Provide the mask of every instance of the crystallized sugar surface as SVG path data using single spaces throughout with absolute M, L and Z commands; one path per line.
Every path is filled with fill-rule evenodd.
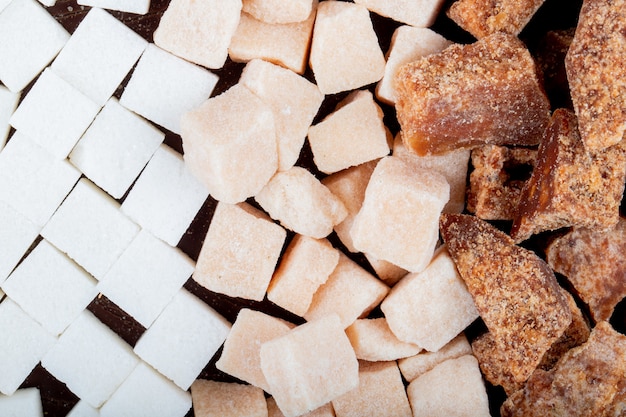
M 0 152 L 5 145 L 10 129 L 9 121 L 11 116 L 17 107 L 21 94 L 12 92 L 3 86 L 0 86 Z
M 243 11 L 253 16 L 257 19 L 269 23 L 282 24 L 287 23 L 300 22 L 308 18 L 310 14 L 318 4 L 317 0 L 293 0 L 286 2 L 279 0 L 243 0 Z
M 3 282 L 20 260 L 37 237 L 41 228 L 33 223 L 20 213 L 5 202 L 0 201 L 0 230 L 3 230 L 0 234 L 0 253 L 2 253 L 2 257 L 0 257 L 0 284 Z
M 390 18 L 396 21 L 420 28 L 430 27 L 434 22 L 440 9 L 444 2 L 441 0 L 355 0 L 355 3 L 365 6 L 370 10 L 376 13 Z
M 0 395 L 0 414 L 7 417 L 21 417 L 25 416 L 34 417 L 43 417 L 44 415 L 41 398 L 41 394 L 39 389 L 34 387 L 21 389 L 11 396 Z
M 242 416 L 251 417 L 267 417 L 267 407 L 263 391 L 257 387 L 236 383 L 221 382 L 201 379 L 197 379 L 191 386 L 191 394 L 194 407 L 194 415 L 197 417 L 238 417 Z
M 389 327 L 385 318 L 376 318 L 374 319 L 358 319 L 346 329 L 346 333 L 354 349 L 358 359 L 375 362 L 376 361 L 393 361 L 398 359 L 415 355 L 423 349 L 415 344 L 403 342 L 396 337 Z

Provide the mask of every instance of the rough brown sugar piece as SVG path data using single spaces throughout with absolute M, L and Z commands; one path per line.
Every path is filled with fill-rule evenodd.
M 469 45 L 454 44 L 437 54 L 433 54 L 401 67 L 396 77 L 395 86 L 397 94 L 396 111 L 406 146 L 421 155 L 443 153 L 460 147 L 469 148 L 484 144 L 537 145 L 540 141 L 550 118 L 550 105 L 539 81 L 534 61 L 525 45 L 514 36 L 498 32 Z
M 494 338 L 496 344 L 506 357 L 507 366 L 516 382 L 523 382 L 530 376 L 552 344 L 560 338 L 572 320 L 572 313 L 553 272 L 545 262 L 534 253 L 516 245 L 509 236 L 477 217 L 466 215 L 443 214 L 441 218 L 440 229 L 444 240 L 461 276 L 464 280 L 480 315 Z
M 517 242 L 522 241 L 539 232 L 573 226 L 607 229 L 615 225 L 619 218 L 619 208 L 622 198 L 626 176 L 626 142 L 601 151 L 594 152 L 586 151 L 579 134 L 575 114 L 567 109 L 559 109 L 554 112 L 544 140 L 539 147 L 536 165 L 530 178 L 523 188 L 510 234 Z
M 565 61 L 573 105 L 579 120 L 582 139 L 588 150 L 599 150 L 615 144 L 622 140 L 626 127 L 626 105 L 624 99 L 626 95 L 626 50 L 624 46 L 624 33 L 626 29 L 626 1 L 585 0 L 581 9 L 575 35 Z

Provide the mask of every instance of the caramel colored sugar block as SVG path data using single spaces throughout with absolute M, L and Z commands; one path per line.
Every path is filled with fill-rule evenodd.
M 329 402 L 319 407 L 314 410 L 304 414 L 300 417 L 336 417 L 331 403 Z M 280 410 L 274 398 L 270 396 L 267 400 L 268 417 L 286 417 Z
M 375 103 L 372 93 L 366 90 L 357 90 L 344 99 L 338 106 L 336 110 L 319 123 L 310 127 L 308 131 L 308 138 L 316 165 L 320 171 L 329 174 L 389 155 L 389 147 L 387 130 L 383 122 L 383 113 L 380 107 Z
M 384 260 L 379 260 L 371 256 L 372 255 L 365 254 L 366 259 L 375 272 L 378 277 L 389 286 L 393 286 L 403 278 L 408 272 L 404 269 Z
M 572 320 L 571 309 L 550 267 L 533 252 L 515 245 L 511 238 L 488 223 L 473 216 L 448 214 L 442 216 L 440 224 L 442 236 L 462 278 L 465 282 L 481 317 L 494 338 L 498 347 L 507 359 L 508 368 L 517 382 L 524 382 L 540 363 L 543 356 L 553 343 L 560 338 Z
M 429 170 L 418 168 L 400 158 L 391 156 L 381 159 L 371 176 L 361 209 L 355 219 L 350 232 L 354 247 L 381 260 L 385 260 L 409 271 L 416 272 L 424 270 L 432 257 L 438 238 L 438 223 L 441 212 L 449 197 L 449 185 L 443 176 Z
M 391 361 L 415 355 L 422 351 L 422 348 L 414 344 L 401 341 L 395 336 L 389 327 L 385 318 L 378 318 L 374 319 L 361 319 L 357 320 L 346 329 L 346 333 L 354 349 L 358 359 L 374 362 L 379 361 Z
M 286 230 L 273 222 L 262 212 L 246 203 L 235 205 L 220 202 L 217 206 L 196 264 L 196 269 L 192 277 L 202 286 L 212 291 L 230 296 L 259 301 L 263 299 L 279 257 L 286 237 Z
M 347 210 L 341 200 L 337 197 L 310 172 L 302 167 L 294 166 L 288 170 L 277 172 L 266 185 L 255 197 L 258 204 L 274 219 L 279 221 L 284 227 L 297 233 L 319 239 L 324 238 L 332 232 L 334 226 L 344 220 L 347 214 Z
M 371 11 L 378 14 L 403 23 L 420 28 L 430 27 L 433 24 L 443 3 L 443 0 L 355 0 L 355 3 L 360 4 L 366 7 Z
M 290 168 L 296 163 L 305 140 L 308 129 L 319 109 L 324 97 L 316 85 L 290 70 L 260 59 L 254 59 L 247 64 L 243 71 L 239 82 L 249 89 L 271 107 L 274 117 L 278 147 L 278 169 L 282 171 Z
M 523 188 L 510 234 L 517 242 L 522 241 L 539 232 L 573 226 L 604 229 L 608 229 L 617 223 L 626 177 L 626 142 L 597 152 L 586 151 L 578 132 L 575 114 L 569 110 L 559 109 L 554 112 L 544 140 L 539 147 L 536 166 L 529 180 Z
M 235 383 L 230 383 L 198 379 L 190 387 L 193 406 L 193 410 L 195 417 L 268 417 L 267 407 L 263 391 L 257 387 Z
M 296 235 L 287 247 L 278 267 L 274 273 L 267 292 L 267 298 L 279 306 L 297 315 L 302 316 L 306 313 L 319 286 L 324 284 L 339 262 L 339 251 L 333 247 L 327 239 L 320 240 L 301 235 Z
M 184 159 L 191 172 L 204 184 L 215 199 L 229 203 L 239 203 L 259 192 L 276 172 L 278 164 L 277 139 L 273 112 L 270 106 L 244 86 L 237 84 L 219 96 L 208 99 L 196 109 L 183 115 L 181 122 L 181 136 L 183 141 Z
M 525 46 L 517 37 L 500 32 L 468 45 L 455 44 L 437 54 L 433 54 L 401 67 L 396 78 L 395 86 L 397 94 L 396 109 L 405 144 L 419 154 L 439 154 L 461 147 L 469 148 L 484 144 L 537 145 L 541 140 L 550 118 L 550 105 L 538 79 L 534 60 Z
M 299 22 L 306 20 L 317 5 L 317 0 L 291 0 L 286 2 L 282 0 L 243 0 L 243 11 L 253 16 L 257 19 L 266 23 L 281 24 Z
M 314 25 L 309 62 L 320 90 L 325 94 L 332 94 L 359 88 L 378 81 L 383 77 L 385 68 L 385 59 L 377 39 L 368 10 L 364 6 L 340 1 L 324 1 L 318 4 L 317 18 Z
M 581 9 L 575 34 L 565 60 L 566 69 L 573 105 L 580 124 L 580 132 L 585 148 L 591 151 L 597 151 L 622 141 L 626 128 L 626 105 L 623 99 L 626 94 L 626 55 L 623 45 L 623 37 L 618 35 L 626 30 L 626 2 L 623 0 L 608 2 L 600 0 L 584 0 Z
M 277 404 L 285 417 L 294 417 L 311 411 L 359 386 L 359 367 L 358 362 L 338 316 L 331 314 L 309 322 L 295 328 L 285 335 L 264 343 L 261 347 L 261 366 Z

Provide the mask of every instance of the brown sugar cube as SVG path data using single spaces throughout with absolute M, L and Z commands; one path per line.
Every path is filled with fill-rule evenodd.
M 541 141 L 550 116 L 550 105 L 538 79 L 535 63 L 525 45 L 515 36 L 502 33 L 496 33 L 469 45 L 454 44 L 437 54 L 433 54 L 401 67 L 396 78 L 395 88 L 397 93 L 396 109 L 405 145 L 421 155 L 443 153 L 461 147 L 469 148 L 484 144 L 535 145 Z
M 479 39 L 498 32 L 503 32 L 513 35 L 518 35 L 531 19 L 536 12 L 546 0 L 458 0 L 448 9 L 447 14 L 450 18 L 462 28 L 470 33 L 475 37 Z
M 387 417 L 413 417 L 399 369 L 395 361 L 381 362 L 369 362 L 359 361 L 359 386 L 332 401 L 336 417 L 357 417 L 383 415 Z
M 620 218 L 617 224 L 614 228 L 607 231 L 588 229 L 575 229 L 563 236 L 556 238 L 548 247 L 546 251 L 547 262 L 557 272 L 564 275 L 574 287 L 583 301 L 588 304 L 592 316 L 596 321 L 609 320 L 613 314 L 614 307 L 626 296 L 626 260 L 623 255 L 626 251 L 626 219 Z
M 270 390 L 280 409 L 286 417 L 295 417 L 313 410 L 357 387 L 359 383 L 358 362 L 338 316 L 331 314 L 296 327 L 285 335 L 274 339 L 261 345 L 261 364 L 263 372 L 270 386 Z
M 379 81 L 384 74 L 385 64 L 385 59 L 381 49 L 368 11 L 365 7 L 352 3 L 337 1 L 324 1 L 319 3 L 313 33 L 309 63 L 318 86 L 324 94 L 332 94 L 354 89 Z
M 579 120 L 581 137 L 586 148 L 591 151 L 600 150 L 622 141 L 626 127 L 626 105 L 624 99 L 626 95 L 626 52 L 623 45 L 623 37 L 617 35 L 626 31 L 626 5 L 623 0 L 609 2 L 601 0 L 585 0 L 582 5 L 575 34 L 565 60 L 566 70 L 574 109 Z
M 201 285 L 211 291 L 230 296 L 259 301 L 263 300 L 286 238 L 286 230 L 273 222 L 262 212 L 246 203 L 235 205 L 220 202 L 217 206 L 197 261 L 193 279 Z
M 378 277 L 389 286 L 393 286 L 399 282 L 403 277 L 407 275 L 408 271 L 398 266 L 387 261 L 377 259 L 370 255 L 365 254 L 366 259 L 375 272 Z
M 243 11 L 253 16 L 257 19 L 265 22 L 279 24 L 299 22 L 307 19 L 315 6 L 317 5 L 317 0 L 291 0 L 287 2 L 280 0 L 243 0 Z
M 423 351 L 416 355 L 398 360 L 399 367 L 404 378 L 409 382 L 414 380 L 421 375 L 429 371 L 439 364 L 449 359 L 455 359 L 464 355 L 472 355 L 472 349 L 464 333 L 461 333 L 439 350 L 434 352 Z
M 422 351 L 422 348 L 414 344 L 404 342 L 399 340 L 390 329 L 385 318 L 376 318 L 374 319 L 358 319 L 346 329 L 346 333 L 354 349 L 358 359 L 372 362 L 383 361 L 391 361 L 415 355 Z
M 335 413 L 330 402 L 319 407 L 314 410 L 304 414 L 300 417 L 335 417 Z M 268 417 L 285 417 L 278 407 L 274 398 L 271 397 L 267 399 Z
M 467 215 L 443 214 L 440 223 L 442 236 L 462 278 L 465 282 L 481 317 L 494 338 L 497 345 L 507 359 L 508 368 L 517 382 L 524 382 L 539 364 L 546 351 L 560 338 L 572 321 L 572 313 L 551 268 L 533 252 L 516 245 L 509 236 L 488 223 L 476 217 Z
M 314 294 L 320 285 L 324 284 L 337 265 L 339 258 L 339 252 L 325 239 L 320 240 L 301 235 L 296 235 L 287 247 L 278 267 L 274 273 L 267 292 L 268 299 L 279 306 L 299 316 L 303 316 L 309 308 Z
M 586 151 L 578 133 L 576 117 L 572 111 L 558 108 L 554 113 L 544 139 L 539 147 L 536 165 L 528 181 L 523 188 L 510 234 L 517 242 L 525 240 L 533 234 L 544 231 L 573 226 L 606 229 L 615 225 L 619 218 L 619 208 L 622 198 L 626 176 L 626 142 L 598 152 Z
M 565 354 L 552 370 L 548 371 L 539 370 L 529 379 L 524 388 L 511 395 L 502 406 L 501 413 L 503 417 L 512 417 L 516 416 L 535 417 L 550 415 L 575 416 L 623 416 L 626 382 L 626 336 L 616 332 L 608 322 L 599 322 L 592 331 L 588 341 L 584 344 L 571 350 Z
M 422 28 L 430 27 L 434 23 L 438 13 L 443 3 L 443 0 L 355 0 L 355 3 L 360 4 L 366 7 L 371 11 L 380 15 L 415 27 Z
M 485 145 L 472 150 L 471 155 L 473 170 L 470 174 L 469 181 L 470 185 L 467 197 L 467 210 L 483 220 L 512 220 L 524 185 L 529 178 L 536 161 L 537 150 L 528 148 L 512 148 L 504 146 L 490 145 Z
M 255 386 L 198 379 L 191 386 L 191 393 L 194 413 L 195 417 L 239 417 L 243 416 L 252 417 L 267 417 L 267 407 L 263 390 Z
M 575 28 L 568 28 L 570 29 L 548 31 L 540 41 L 537 49 L 536 56 L 537 64 L 543 75 L 544 87 L 552 105 L 552 108 L 573 108 L 569 88 L 565 66 L 565 57 L 568 51 L 574 36 Z

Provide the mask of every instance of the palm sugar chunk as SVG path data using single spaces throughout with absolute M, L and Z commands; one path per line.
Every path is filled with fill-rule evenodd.
M 550 116 L 550 104 L 540 84 L 535 63 L 528 50 L 522 42 L 514 36 L 498 32 L 469 45 L 453 44 L 439 53 L 430 55 L 401 67 L 395 79 L 395 86 L 397 94 L 396 109 L 405 144 L 420 155 L 439 154 L 461 147 L 469 148 L 484 144 L 535 145 L 539 143 L 548 124 Z
M 607 229 L 615 225 L 619 218 L 619 208 L 623 193 L 626 176 L 626 142 L 602 151 L 594 152 L 586 151 L 578 132 L 576 117 L 572 110 L 558 109 L 554 113 L 546 133 L 546 137 L 539 147 L 536 166 L 529 180 L 523 188 L 511 232 L 513 239 L 519 242 L 539 232 L 573 226 Z
M 622 140 L 626 127 L 626 52 L 624 46 L 624 33 L 626 33 L 626 1 L 585 0 L 582 6 L 574 38 L 567 54 L 565 62 L 573 105 L 579 120 L 582 139 L 588 150 L 599 150 L 615 144 Z
M 601 322 L 596 325 L 586 343 L 567 352 L 551 371 L 537 371 L 528 381 L 524 388 L 511 395 L 502 406 L 501 413 L 503 417 L 566 416 L 623 416 L 626 373 L 626 336 L 619 334 L 606 322 Z
M 523 382 L 530 376 L 552 344 L 560 338 L 572 320 L 572 314 L 562 290 L 549 266 L 533 252 L 516 245 L 511 238 L 488 223 L 474 216 L 466 215 L 445 214 L 441 216 L 440 231 L 461 276 L 465 282 L 479 313 L 495 340 L 496 345 L 506 359 L 507 367 L 516 382 Z

